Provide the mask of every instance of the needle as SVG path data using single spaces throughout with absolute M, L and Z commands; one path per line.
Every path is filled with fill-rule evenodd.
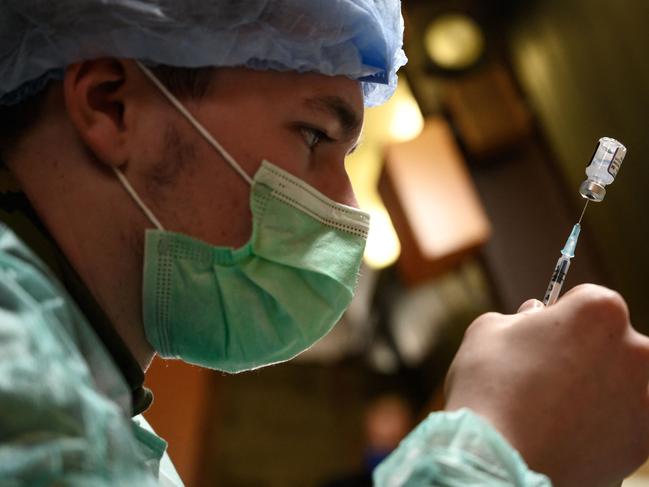
M 581 213 L 581 215 L 579 219 L 578 224 L 581 224 L 583 218 L 587 207 L 590 201 L 589 199 L 586 199 L 586 202 Z
M 571 259 L 574 257 L 575 250 L 581 229 L 581 222 L 584 216 L 587 207 L 590 200 L 587 199 L 578 222 L 573 228 L 564 247 L 561 251 L 561 256 L 556 265 L 546 292 L 543 302 L 546 306 L 552 305 L 557 301 L 569 268 Z

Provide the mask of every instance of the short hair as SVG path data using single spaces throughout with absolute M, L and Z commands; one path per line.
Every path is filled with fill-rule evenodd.
M 16 146 L 38 119 L 41 113 L 45 98 L 51 83 L 44 90 L 16 105 L 10 106 L 0 106 L 0 163 Z M 164 85 L 176 96 L 180 99 L 200 99 L 206 95 L 211 85 L 215 68 L 210 67 L 200 68 L 187 68 L 159 65 L 151 69 Z

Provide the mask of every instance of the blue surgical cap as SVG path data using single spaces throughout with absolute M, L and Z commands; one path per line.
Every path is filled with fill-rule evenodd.
M 402 49 L 403 25 L 399 0 L 0 0 L 0 105 L 16 104 L 40 91 L 53 79 L 61 79 L 65 66 L 79 61 L 104 57 L 135 58 L 152 65 L 160 64 L 180 67 L 243 66 L 258 69 L 287 70 L 345 76 L 361 81 L 366 106 L 380 105 L 390 97 L 396 86 L 396 71 L 407 61 Z

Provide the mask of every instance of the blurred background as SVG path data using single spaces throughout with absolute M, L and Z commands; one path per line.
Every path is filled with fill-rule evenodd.
M 443 378 L 465 330 L 474 318 L 489 309 L 512 314 L 528 297 L 542 298 L 560 250 L 584 203 L 577 190 L 599 137 L 612 136 L 627 145 L 628 155 L 604 202 L 589 205 L 577 253 L 564 290 L 581 282 L 598 282 L 618 290 L 627 298 L 635 327 L 649 333 L 649 261 L 646 257 L 643 191 L 640 186 L 649 169 L 642 161 L 649 148 L 645 119 L 649 111 L 649 65 L 645 55 L 649 40 L 649 2 L 638 0 L 537 0 L 517 1 L 473 0 L 403 0 L 408 64 L 401 72 L 398 92 L 387 106 L 368 110 L 362 145 L 347 163 L 361 206 L 372 213 L 373 224 L 356 301 L 333 332 L 296 361 L 251 373 L 229 376 L 173 362 L 155 362 L 146 379 L 156 398 L 146 417 L 169 443 L 169 452 L 187 486 L 370 486 L 368 472 L 427 413 L 443 407 Z M 640 474 L 624 485 L 649 485 Z

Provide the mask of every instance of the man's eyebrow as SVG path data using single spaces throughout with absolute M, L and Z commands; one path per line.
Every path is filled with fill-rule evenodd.
M 326 112 L 334 116 L 341 126 L 343 139 L 351 139 L 356 136 L 358 131 L 362 124 L 362 117 L 347 101 L 337 96 L 318 96 L 305 99 L 305 103 L 309 108 Z

